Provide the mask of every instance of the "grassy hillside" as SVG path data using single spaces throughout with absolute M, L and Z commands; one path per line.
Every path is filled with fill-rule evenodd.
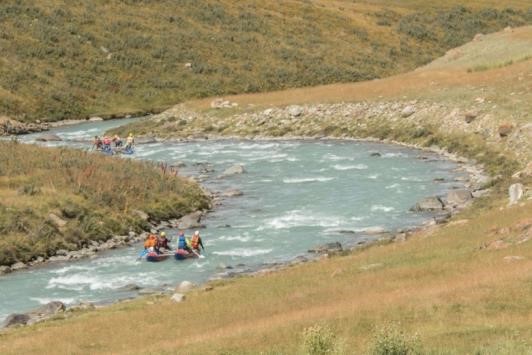
M 127 235 L 130 228 L 138 232 L 147 224 L 136 214 L 132 212 L 136 209 L 144 211 L 153 219 L 158 220 L 179 217 L 194 210 L 207 208 L 208 200 L 198 186 L 183 179 L 164 175 L 153 166 L 129 160 L 111 158 L 76 150 L 42 148 L 11 142 L 0 142 L 0 265 L 10 265 L 18 261 L 27 262 L 39 257 L 52 256 L 57 249 L 76 250 L 89 244 L 91 240 L 104 241 L 115 235 Z M 68 223 L 60 227 L 49 216 L 51 212 Z
M 383 77 L 410 70 L 441 55 L 448 49 L 464 43 L 480 32 L 491 32 L 505 27 L 532 23 L 532 10 L 529 2 L 520 0 L 504 1 L 470 1 L 467 8 L 459 5 L 460 1 L 448 1 L 445 5 L 424 1 L 367 0 L 363 1 L 263 1 L 255 0 L 157 1 L 123 0 L 80 2 L 61 0 L 23 1 L 7 0 L 0 2 L 0 49 L 0 114 L 24 121 L 42 120 L 47 121 L 123 112 L 132 112 L 168 106 L 186 99 L 228 94 L 257 92 L 338 82 L 351 82 Z

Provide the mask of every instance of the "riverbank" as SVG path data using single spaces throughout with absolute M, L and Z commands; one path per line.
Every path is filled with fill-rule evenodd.
M 91 256 L 97 251 L 110 249 L 137 241 L 142 230 L 148 230 L 161 221 L 181 218 L 188 213 L 209 208 L 209 198 L 199 186 L 189 180 L 166 173 L 152 164 L 102 156 L 84 151 L 59 148 L 43 148 L 14 142 L 0 142 L 0 191 L 2 198 L 0 205 L 0 227 L 2 234 L 0 241 L 0 264 L 3 272 L 15 271 L 31 265 L 40 264 L 47 260 L 60 261 Z

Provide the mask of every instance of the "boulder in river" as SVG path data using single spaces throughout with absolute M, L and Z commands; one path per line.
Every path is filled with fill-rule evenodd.
M 37 141 L 46 142 L 62 141 L 62 138 L 55 134 L 49 133 L 45 134 L 43 134 L 36 138 Z
M 439 197 L 433 196 L 435 197 L 429 197 L 425 198 L 417 203 L 416 204 L 416 205 L 411 208 L 411 210 L 416 212 L 423 211 L 430 211 L 441 210 L 445 207 L 443 203 Z
M 222 178 L 230 176 L 237 175 L 245 173 L 245 169 L 244 169 L 243 165 L 234 165 L 224 171 L 219 177 L 220 178 Z
M 225 191 L 222 194 L 223 197 L 238 197 L 243 195 L 243 192 L 237 189 L 229 189 Z
M 308 250 L 308 252 L 321 254 L 322 253 L 328 253 L 341 252 L 343 249 L 341 243 L 337 242 L 330 242 L 332 243 L 327 243 L 323 245 L 317 246 L 313 248 Z
M 142 287 L 136 284 L 135 284 L 131 283 L 133 284 L 128 284 L 117 289 L 120 291 L 138 291 L 142 289 Z
M 200 223 L 203 213 L 199 211 L 197 211 L 182 217 L 179 221 L 178 228 L 181 229 L 187 229 L 202 228 L 205 226 Z

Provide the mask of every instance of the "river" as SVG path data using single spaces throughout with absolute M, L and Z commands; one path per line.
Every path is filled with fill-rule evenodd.
M 412 212 L 408 209 L 423 197 L 443 194 L 450 189 L 463 187 L 465 174 L 457 169 L 458 165 L 435 154 L 394 145 L 364 142 L 323 140 L 315 141 L 252 141 L 225 140 L 221 141 L 172 142 L 138 145 L 132 159 L 138 159 L 187 164 L 179 170 L 182 175 L 197 176 L 207 163 L 213 169 L 202 183 L 213 192 L 235 188 L 241 190 L 244 196 L 227 198 L 203 220 L 207 227 L 201 231 L 206 247 L 205 258 L 185 261 L 168 260 L 159 264 L 136 260 L 142 245 L 102 253 L 98 257 L 74 262 L 50 264 L 0 277 L 0 321 L 11 313 L 26 311 L 53 300 L 73 304 L 83 301 L 105 303 L 134 296 L 136 292 L 119 290 L 125 285 L 133 283 L 143 287 L 174 286 L 184 280 L 201 283 L 223 271 L 254 269 L 268 263 L 285 262 L 306 253 L 311 246 L 338 241 L 345 245 L 353 245 L 372 238 L 367 231 L 381 228 L 390 231 L 417 226 L 428 220 L 431 215 Z M 81 142 L 127 121 L 106 121 L 59 127 L 50 131 L 64 138 L 64 142 L 42 143 L 50 146 L 65 145 L 88 150 L 89 144 Z M 221 179 L 217 178 L 224 170 L 235 164 L 243 164 L 247 173 Z M 18 138 L 23 142 L 34 143 L 38 134 Z M 177 231 L 169 229 L 168 234 L 173 237 Z M 381 157 L 372 156 L 377 151 Z

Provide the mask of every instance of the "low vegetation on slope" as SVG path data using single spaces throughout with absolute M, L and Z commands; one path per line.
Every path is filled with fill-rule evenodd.
M 147 224 L 133 211 L 142 210 L 154 220 L 159 220 L 179 217 L 194 210 L 207 208 L 209 201 L 198 186 L 181 178 L 165 175 L 152 165 L 124 159 L 115 159 L 77 150 L 43 148 L 11 142 L 0 142 L 0 232 L 0 265 L 10 265 L 16 262 L 28 262 L 40 256 L 45 257 L 53 255 L 57 249 L 76 250 L 94 241 L 104 241 L 115 235 L 126 235 L 131 228 L 138 233 Z
M 63 0 L 23 1 L 8 0 L 0 2 L 0 49 L 0 114 L 24 121 L 51 121 L 100 114 L 145 110 L 174 104 L 185 99 L 226 94 L 247 93 L 338 82 L 351 82 L 383 77 L 410 70 L 441 55 L 448 49 L 469 41 L 476 33 L 496 31 L 509 25 L 516 26 L 532 22 L 532 10 L 526 1 L 506 1 L 503 8 L 495 2 L 471 1 L 466 8 L 453 1 L 441 5 L 423 1 L 285 1 L 281 2 L 252 0 L 160 1 L 122 0 L 87 2 L 75 2 Z

